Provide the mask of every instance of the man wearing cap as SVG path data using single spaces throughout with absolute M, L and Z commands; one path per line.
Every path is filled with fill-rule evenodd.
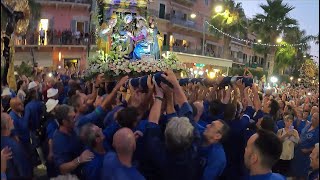
M 11 93 L 9 88 L 7 87 L 3 89 L 1 95 L 2 105 L 4 109 L 5 112 L 8 112 L 10 109 L 10 103 L 9 105 L 11 97 L 12 93 Z
M 58 89 L 52 88 L 51 88 L 47 90 L 47 97 L 55 100 L 58 100 L 58 95 L 59 97 L 58 93 Z
M 55 85 L 55 80 L 54 79 L 50 77 L 51 78 L 47 78 L 46 81 L 46 85 L 43 90 L 42 94 L 43 96 L 43 100 L 46 102 L 48 98 L 47 95 L 47 90 L 51 88 Z
M 49 178 L 57 176 L 58 172 L 54 165 L 53 160 L 53 151 L 52 142 L 53 136 L 56 130 L 59 128 L 59 124 L 56 118 L 55 111 L 55 110 L 58 106 L 59 101 L 58 100 L 50 99 L 46 102 L 46 111 L 47 113 L 45 117 L 46 121 L 46 126 L 45 124 L 46 130 L 46 141 L 45 146 L 46 144 L 45 153 L 44 151 L 46 159 L 47 175 Z

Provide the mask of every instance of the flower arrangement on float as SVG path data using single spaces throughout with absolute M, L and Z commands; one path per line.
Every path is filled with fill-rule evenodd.
M 119 56 L 117 53 L 113 52 L 106 54 L 102 51 L 98 51 L 97 55 L 94 55 L 88 59 L 88 68 L 84 76 L 86 79 L 90 79 L 99 73 L 104 73 L 106 78 L 109 80 L 115 80 L 123 76 L 128 75 L 131 77 L 137 77 L 142 76 L 148 74 L 153 74 L 157 72 L 165 71 L 170 69 L 177 73 L 179 73 L 186 70 L 186 66 L 181 62 L 177 59 L 175 54 L 168 52 L 167 55 L 163 55 L 163 59 L 159 60 L 139 60 L 135 61 L 129 60 Z

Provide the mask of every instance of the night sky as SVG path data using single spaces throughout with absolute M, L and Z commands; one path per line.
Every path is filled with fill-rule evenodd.
M 295 18 L 298 22 L 300 26 L 300 29 L 304 29 L 308 35 L 317 35 L 319 32 L 319 0 L 284 0 L 284 3 L 288 3 L 290 5 L 295 7 L 295 9 L 290 12 L 290 17 Z M 244 10 L 247 17 L 252 18 L 255 14 L 259 13 L 263 13 L 263 10 L 258 6 L 261 4 L 266 4 L 266 0 L 234 0 L 237 2 L 241 2 Z M 314 55 L 319 57 L 319 45 L 313 44 L 315 43 L 310 43 L 311 47 L 309 54 Z M 319 60 L 317 57 L 316 61 L 319 62 Z

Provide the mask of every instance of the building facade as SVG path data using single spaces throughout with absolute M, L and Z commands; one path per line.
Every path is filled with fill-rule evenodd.
M 33 26 L 33 31 L 28 32 L 25 37 L 15 37 L 15 64 L 18 65 L 23 61 L 34 63 L 36 62 L 38 66 L 55 68 L 64 67 L 74 67 L 81 70 L 86 68 L 87 60 L 90 55 L 96 51 L 96 45 L 94 35 L 94 30 L 91 19 L 92 13 L 96 9 L 97 5 L 96 0 L 36 0 L 41 6 L 41 16 L 39 22 L 32 22 Z M 223 53 L 223 41 L 214 35 L 214 33 L 208 31 L 208 26 L 205 22 L 212 14 L 214 5 L 220 0 L 155 0 L 148 4 L 147 14 L 154 16 L 156 20 L 158 28 L 164 38 L 163 51 L 171 51 L 206 56 L 206 62 L 210 59 L 221 58 Z M 231 50 L 231 57 L 234 66 L 241 66 L 246 65 L 254 67 L 261 67 L 265 62 L 263 55 L 255 54 L 252 48 L 252 45 L 237 41 L 232 40 L 229 46 Z M 42 30 L 45 32 L 44 40 L 42 43 L 40 35 Z M 255 41 L 256 37 L 251 34 L 247 36 L 250 40 Z
M 15 37 L 15 65 L 19 65 L 23 61 L 31 63 L 36 63 L 41 67 L 51 67 L 54 69 L 60 67 L 73 67 L 77 69 L 84 69 L 86 66 L 86 60 L 88 56 L 93 49 L 91 45 L 95 45 L 94 38 L 91 38 L 92 32 L 90 32 L 90 20 L 91 0 L 63 0 L 59 1 L 55 0 L 36 0 L 41 6 L 41 16 L 38 22 L 31 22 L 33 31 L 29 31 L 25 36 Z M 42 41 L 41 35 L 44 35 L 43 42 Z

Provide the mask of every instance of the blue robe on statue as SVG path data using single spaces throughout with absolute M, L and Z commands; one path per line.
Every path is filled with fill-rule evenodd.
M 146 28 L 143 28 L 139 34 L 138 36 L 143 35 L 144 37 L 144 39 L 137 42 L 137 43 L 133 51 L 133 59 L 136 60 L 140 60 L 142 56 L 142 55 L 150 53 L 150 49 L 149 51 L 148 46 L 149 45 L 146 40 L 147 35 L 147 31 Z

